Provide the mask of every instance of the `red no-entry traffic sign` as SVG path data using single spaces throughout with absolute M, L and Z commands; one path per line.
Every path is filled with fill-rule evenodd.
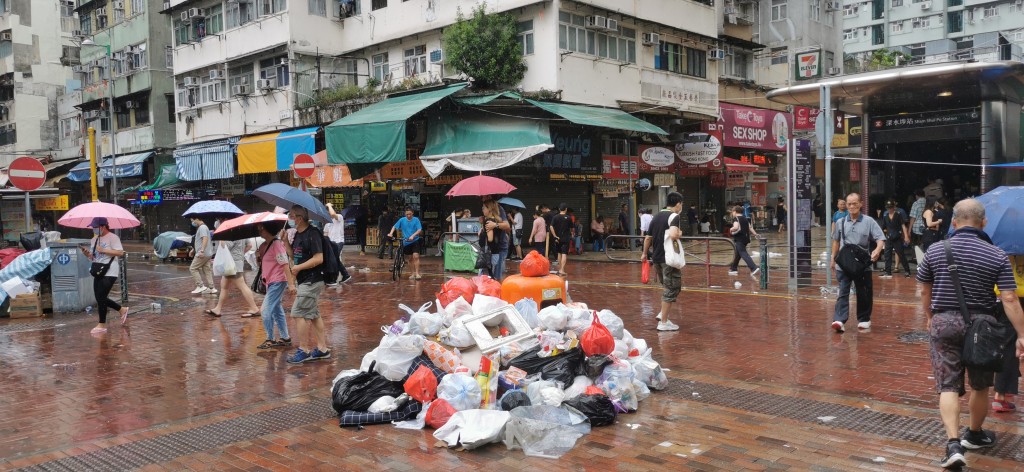
M 35 190 L 41 187 L 45 181 L 46 176 L 46 172 L 42 164 L 36 159 L 29 157 L 20 157 L 12 162 L 8 171 L 10 182 L 17 188 L 26 192 Z
M 315 170 L 315 163 L 313 158 L 311 155 L 303 153 L 295 156 L 293 167 L 295 173 L 299 178 L 304 179 L 311 177 Z

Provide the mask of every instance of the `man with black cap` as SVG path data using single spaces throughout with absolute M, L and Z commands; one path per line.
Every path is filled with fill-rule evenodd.
M 909 219 L 903 210 L 897 207 L 895 201 L 890 199 L 886 203 L 886 211 L 882 217 L 882 228 L 886 237 L 885 250 L 885 271 L 879 278 L 892 278 L 893 254 L 898 255 L 906 278 L 911 278 L 911 273 L 909 266 L 909 261 L 905 253 L 905 248 L 910 242 L 910 232 Z
M 93 229 L 94 237 L 89 245 L 80 247 L 86 257 L 93 261 L 90 271 L 94 275 L 93 286 L 97 304 L 98 324 L 91 330 L 91 334 L 101 334 L 106 332 L 106 318 L 109 307 L 120 313 L 122 325 L 127 323 L 128 308 L 120 306 L 117 302 L 109 298 L 109 294 L 115 282 L 120 271 L 118 258 L 126 254 L 118 236 L 110 231 L 108 219 L 104 217 L 95 217 L 88 226 Z

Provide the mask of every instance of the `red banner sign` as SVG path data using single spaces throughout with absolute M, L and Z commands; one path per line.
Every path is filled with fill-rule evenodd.
M 723 131 L 724 145 L 728 147 L 737 147 L 778 151 L 786 150 L 786 144 L 791 135 L 791 119 L 787 113 L 771 110 L 747 107 L 729 104 L 720 104 L 721 117 L 719 123 L 723 125 Z
M 625 156 L 620 156 L 606 155 L 602 157 L 603 164 L 602 175 L 604 179 L 626 179 L 631 178 L 636 179 L 639 177 L 638 170 L 638 164 L 639 158 L 635 157 L 629 158 Z
M 800 106 L 795 106 L 793 111 L 794 121 L 794 130 L 814 130 L 817 117 L 820 112 L 820 109 Z

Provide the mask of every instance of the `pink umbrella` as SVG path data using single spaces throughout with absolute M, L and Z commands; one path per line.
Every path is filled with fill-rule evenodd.
M 282 213 L 266 212 L 252 214 L 247 214 L 227 220 L 222 222 L 218 228 L 213 234 L 213 240 L 224 241 L 234 241 L 259 236 L 258 225 L 269 223 L 271 234 L 279 232 L 284 226 L 288 220 L 288 216 Z
M 493 177 L 480 175 L 471 177 L 460 181 L 446 194 L 450 197 L 466 196 L 502 195 L 507 194 L 516 189 L 516 187 L 503 180 Z
M 117 205 L 109 203 L 96 201 L 78 205 L 67 212 L 57 221 L 61 225 L 74 228 L 88 228 L 90 224 L 95 217 L 104 217 L 108 219 L 110 229 L 119 229 L 136 227 L 140 225 L 139 220 L 126 209 Z

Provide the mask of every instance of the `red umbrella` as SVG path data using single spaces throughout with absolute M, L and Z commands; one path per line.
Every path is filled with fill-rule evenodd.
M 259 236 L 258 224 L 270 223 L 271 228 L 268 228 L 272 234 L 279 232 L 284 227 L 289 217 L 283 213 L 264 212 L 253 214 L 247 214 L 228 220 L 222 222 L 216 231 L 214 231 L 212 239 L 220 241 L 233 241 L 255 237 Z
M 503 180 L 493 177 L 480 175 L 471 177 L 460 181 L 446 194 L 450 197 L 461 196 L 471 196 L 500 195 L 507 194 L 516 189 L 516 187 Z
M 140 225 L 139 220 L 127 210 L 117 205 L 104 202 L 95 201 L 78 205 L 73 208 L 59 219 L 58 223 L 64 226 L 76 228 L 88 228 L 94 217 L 103 217 L 107 218 L 110 229 L 120 229 L 136 227 Z

